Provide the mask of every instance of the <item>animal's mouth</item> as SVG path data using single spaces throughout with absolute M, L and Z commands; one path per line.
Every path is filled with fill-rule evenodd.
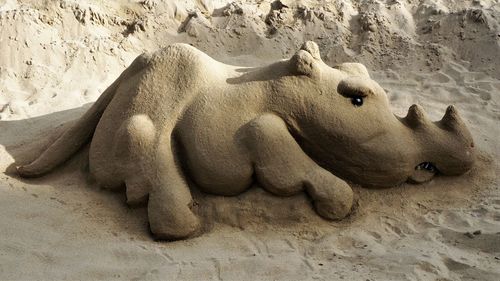
M 423 183 L 431 180 L 438 171 L 438 170 L 434 164 L 430 162 L 422 162 L 416 166 L 413 172 L 408 179 L 408 182 L 415 183 Z

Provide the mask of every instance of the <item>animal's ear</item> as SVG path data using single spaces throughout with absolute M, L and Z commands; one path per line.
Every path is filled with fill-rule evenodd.
M 311 41 L 307 41 L 301 46 L 300 50 L 303 50 L 309 53 L 315 59 L 319 61 L 321 61 L 321 57 L 318 45 L 315 42 Z
M 300 50 L 290 59 L 291 67 L 293 68 L 294 72 L 300 75 L 306 75 L 311 77 L 315 76 L 318 72 L 319 71 L 318 66 L 316 61 L 312 56 L 311 54 L 304 50 Z
M 298 52 L 291 58 L 292 67 L 294 67 L 295 72 L 302 75 L 306 75 L 311 77 L 319 73 L 319 67 L 318 63 L 321 62 L 321 58 L 318 46 L 314 41 L 308 41 L 303 44 Z
M 350 75 L 363 77 L 370 78 L 369 72 L 368 71 L 364 65 L 359 63 L 343 63 L 338 65 L 334 66 L 334 68 L 338 69 Z

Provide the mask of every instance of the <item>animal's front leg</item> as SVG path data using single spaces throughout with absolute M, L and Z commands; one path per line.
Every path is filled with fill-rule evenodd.
M 344 217 L 350 212 L 353 201 L 353 192 L 349 185 L 344 181 L 335 176 L 318 165 L 306 155 L 289 132 L 284 121 L 276 115 L 266 114 L 255 119 L 249 123 L 245 132 L 245 144 L 249 150 L 252 158 L 257 179 L 266 190 L 281 196 L 291 195 L 305 189 L 312 199 L 318 214 L 328 219 L 339 219 Z
M 188 186 L 185 180 L 179 165 L 176 163 L 174 153 L 170 144 L 170 135 L 163 138 L 160 137 L 159 146 L 156 151 L 156 156 L 150 169 L 149 174 L 152 189 L 149 194 L 148 213 L 151 231 L 159 239 L 173 240 L 186 238 L 197 232 L 200 228 L 200 222 L 198 217 L 193 213 L 192 209 L 194 203 Z

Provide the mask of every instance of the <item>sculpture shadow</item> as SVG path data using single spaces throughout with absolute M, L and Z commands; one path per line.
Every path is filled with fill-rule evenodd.
M 0 143 L 15 161 L 6 169 L 5 174 L 22 179 L 17 176 L 15 166 L 27 163 L 32 161 L 54 141 L 64 130 L 81 116 L 84 112 L 90 108 L 90 103 L 77 108 L 56 112 L 45 115 L 19 120 L 0 121 Z M 31 182 L 34 180 L 28 180 Z
M 295 76 L 288 71 L 289 66 L 290 62 L 287 60 L 283 60 L 266 66 L 258 67 L 251 67 L 239 68 L 235 71 L 242 74 L 240 76 L 226 79 L 227 84 L 239 84 L 257 81 L 267 81 L 276 80 L 282 77 L 287 76 Z
M 98 217 L 105 216 L 109 217 L 120 231 L 127 232 L 145 240 L 150 240 L 144 208 L 130 209 L 125 203 L 125 195 L 121 192 L 115 192 L 100 188 L 89 176 L 88 169 L 88 144 L 86 145 L 65 163 L 46 175 L 36 178 L 22 178 L 17 174 L 16 166 L 28 163 L 34 160 L 53 142 L 57 139 L 63 131 L 86 112 L 93 103 L 89 103 L 79 107 L 21 120 L 0 121 L 0 145 L 4 146 L 5 150 L 14 161 L 2 172 L 12 178 L 26 184 L 22 188 L 30 193 L 42 192 L 47 198 L 40 198 L 40 200 L 54 200 L 62 203 L 61 208 L 65 208 L 69 212 L 81 205 L 90 205 L 94 203 L 100 207 L 86 210 L 91 216 Z M 42 186 L 50 186 L 54 188 L 40 190 Z M 127 219 L 119 219 L 126 215 Z M 75 193 L 82 197 L 75 197 Z M 77 216 L 80 214 L 67 214 Z

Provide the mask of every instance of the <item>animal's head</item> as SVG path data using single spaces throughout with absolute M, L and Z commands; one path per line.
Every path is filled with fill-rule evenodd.
M 281 114 L 286 118 L 292 132 L 308 154 L 325 167 L 342 177 L 361 184 L 377 186 L 392 186 L 406 181 L 423 182 L 429 180 L 437 173 L 448 175 L 458 175 L 469 171 L 475 160 L 475 151 L 472 136 L 453 106 L 448 107 L 442 119 L 436 122 L 429 121 L 420 106 L 414 105 L 409 108 L 407 116 L 402 118 L 396 116 L 391 112 L 386 92 L 370 77 L 364 65 L 353 63 L 344 63 L 332 69 L 321 60 L 318 46 L 313 42 L 306 42 L 302 47 L 288 62 L 289 69 L 294 74 L 283 78 L 278 91 L 283 92 L 292 110 Z

